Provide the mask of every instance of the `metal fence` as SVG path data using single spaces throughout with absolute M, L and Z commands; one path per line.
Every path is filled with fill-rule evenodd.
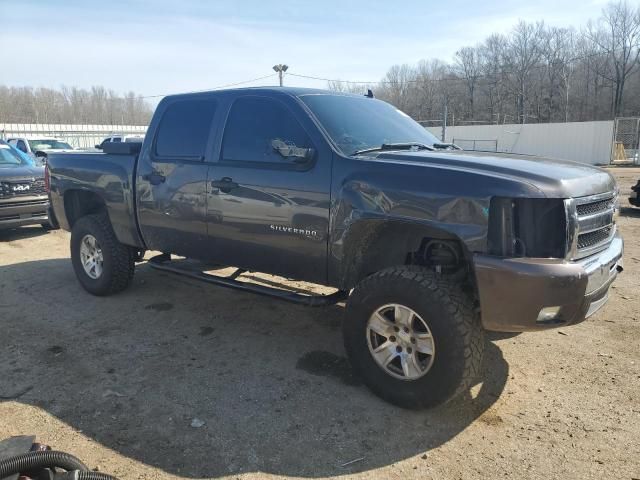
M 6 139 L 13 137 L 24 137 L 34 139 L 38 137 L 54 137 L 64 141 L 76 148 L 92 148 L 99 143 L 105 138 L 114 134 L 120 134 L 145 135 L 148 126 L 114 125 L 76 125 L 54 124 L 14 124 L 0 123 L 0 138 Z
M 639 163 L 640 137 L 640 117 L 623 117 L 615 119 L 614 134 L 614 138 L 611 157 L 613 163 L 624 162 Z

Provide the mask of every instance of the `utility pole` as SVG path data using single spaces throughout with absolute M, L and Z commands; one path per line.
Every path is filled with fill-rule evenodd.
M 443 113 L 441 141 L 444 143 L 446 142 L 446 130 L 447 126 L 448 108 L 448 96 L 446 93 L 444 96 L 444 104 Z
M 283 74 L 288 70 L 288 66 L 285 64 L 278 64 L 273 66 L 273 70 L 277 72 L 279 76 L 279 84 L 282 88 L 283 84 Z

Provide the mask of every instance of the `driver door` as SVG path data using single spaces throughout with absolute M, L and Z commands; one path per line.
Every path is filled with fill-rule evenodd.
M 218 160 L 210 166 L 208 174 L 209 189 L 207 200 L 208 233 L 212 255 L 218 255 L 219 262 L 253 270 L 317 282 L 326 282 L 327 243 L 329 226 L 331 151 L 312 138 L 309 126 L 303 126 L 304 116 L 295 114 L 295 104 L 291 107 L 278 99 L 254 95 L 243 95 L 233 101 L 228 114 Z M 307 157 L 290 153 L 304 150 L 312 154 Z

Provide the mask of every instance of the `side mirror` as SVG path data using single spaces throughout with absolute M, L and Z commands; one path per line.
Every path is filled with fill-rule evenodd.
M 296 163 L 303 163 L 313 158 L 314 152 L 314 148 L 305 148 L 299 147 L 285 143 L 282 139 L 274 139 L 271 143 L 273 149 L 279 153 L 283 157 L 288 159 L 290 158 Z

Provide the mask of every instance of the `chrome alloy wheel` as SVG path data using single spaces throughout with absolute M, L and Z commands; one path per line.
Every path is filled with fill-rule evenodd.
M 369 319 L 367 323 L 366 332 L 369 350 L 376 363 L 388 374 L 396 378 L 409 381 L 418 379 L 426 374 L 432 366 L 435 354 L 435 346 L 431 332 L 425 321 L 414 311 L 410 308 L 399 304 L 387 304 L 377 309 Z
M 100 246 L 96 239 L 93 235 L 87 234 L 82 238 L 80 246 L 80 259 L 85 272 L 89 277 L 95 280 L 99 278 L 103 271 L 103 254 Z

